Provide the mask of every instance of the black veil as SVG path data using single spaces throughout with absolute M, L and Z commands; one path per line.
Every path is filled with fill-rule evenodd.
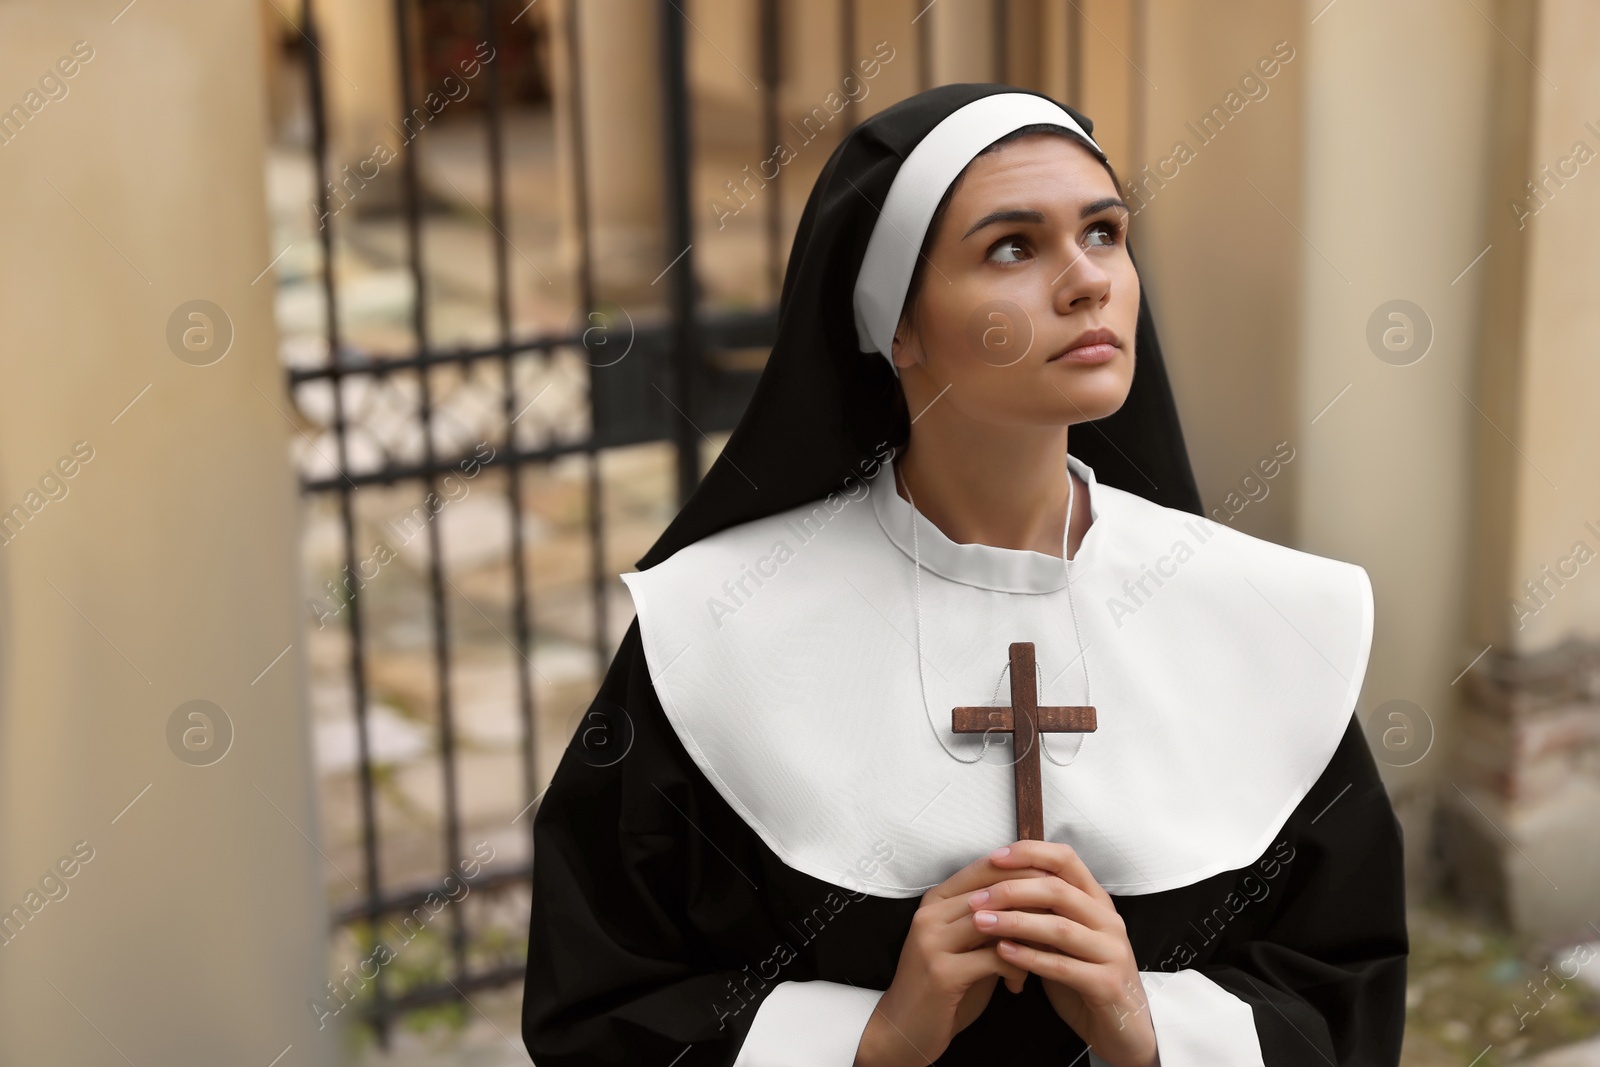
M 936 87 L 897 102 L 851 130 L 832 153 L 812 189 L 797 228 L 780 297 L 777 337 L 749 405 L 723 450 L 682 509 L 636 566 L 644 571 L 685 546 L 721 530 L 822 498 L 866 467 L 884 442 L 898 451 L 909 438 L 909 417 L 896 375 L 881 354 L 860 352 L 853 310 L 853 289 L 877 216 L 903 160 L 940 121 L 966 104 L 992 94 L 1030 91 L 999 83 L 958 83 Z M 1201 506 L 1146 293 L 1142 284 L 1136 339 L 1135 374 L 1124 406 L 1103 419 L 1075 425 L 1071 452 L 1094 469 L 1097 480 L 1167 506 L 1201 514 Z M 1092 135 L 1092 123 L 1072 108 L 1065 109 Z

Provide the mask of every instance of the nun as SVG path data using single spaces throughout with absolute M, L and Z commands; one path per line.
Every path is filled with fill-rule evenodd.
M 827 160 L 800 218 L 782 290 L 776 339 L 749 406 L 708 475 L 626 581 L 637 613 L 537 809 L 523 1041 L 538 1067 L 606 1064 L 759 1067 L 1088 1064 L 1092 1067 L 1377 1067 L 1400 1062 L 1407 954 L 1401 830 L 1355 712 L 1374 630 L 1373 592 L 1363 567 L 1263 541 L 1203 516 L 1151 312 L 1130 247 L 1130 212 L 1088 117 L 1041 94 L 998 83 L 940 85 L 886 108 L 850 132 Z

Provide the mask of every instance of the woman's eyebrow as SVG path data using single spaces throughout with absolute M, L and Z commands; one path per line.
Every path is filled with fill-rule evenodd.
M 1041 223 L 1045 221 L 1045 216 L 1037 210 L 1013 208 L 994 211 L 980 218 L 961 236 L 963 240 L 984 227 L 999 222 L 1016 222 Z M 1080 209 L 1079 218 L 1084 219 L 1113 207 L 1118 207 L 1131 212 L 1129 205 L 1118 197 L 1106 197 L 1087 203 Z

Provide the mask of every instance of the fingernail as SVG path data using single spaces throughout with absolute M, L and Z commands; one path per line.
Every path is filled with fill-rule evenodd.
M 998 920 L 998 916 L 991 912 L 979 912 L 975 917 L 975 921 L 978 926 L 985 928 L 990 927 L 996 924 Z
M 998 944 L 998 950 L 1008 955 L 1015 953 L 1017 946 L 1007 941 L 1002 940 Z
M 1011 851 L 1010 846 L 1003 846 L 994 850 L 990 854 L 992 858 L 1002 858 L 1008 855 Z
M 984 890 L 973 894 L 969 897 L 969 905 L 975 908 L 985 903 L 989 898 L 990 894 L 988 890 Z

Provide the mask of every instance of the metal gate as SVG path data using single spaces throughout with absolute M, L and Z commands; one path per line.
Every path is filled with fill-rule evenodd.
M 410 346 L 402 354 L 362 351 L 346 342 L 335 257 L 336 211 L 331 210 L 327 74 L 315 2 L 302 0 L 300 14 L 319 216 L 327 358 L 320 366 L 291 368 L 288 388 L 304 418 L 303 392 L 314 387 L 332 395 L 325 431 L 334 447 L 320 470 L 301 469 L 301 491 L 310 499 L 336 498 L 347 574 L 359 571 L 356 503 L 375 487 L 413 486 L 419 495 L 437 493 L 441 480 L 473 463 L 504 470 L 510 520 L 510 645 L 521 725 L 523 824 L 530 832 L 538 796 L 530 574 L 524 559 L 524 470 L 579 454 L 587 459 L 588 532 L 596 678 L 610 660 L 605 590 L 616 578 L 605 571 L 599 456 L 604 449 L 650 441 L 668 441 L 676 446 L 676 495 L 680 504 L 698 482 L 702 433 L 731 429 L 749 398 L 757 371 L 719 368 L 708 356 L 720 349 L 770 347 L 776 308 L 738 315 L 707 315 L 696 307 L 690 194 L 691 142 L 683 9 L 671 0 L 660 3 L 665 210 L 669 245 L 685 251 L 664 273 L 671 292 L 665 321 L 637 324 L 629 359 L 611 362 L 590 329 L 519 337 L 513 327 L 506 189 L 506 71 L 503 63 L 486 63 L 487 156 L 496 342 L 472 347 L 441 347 L 431 340 L 424 194 L 417 155 L 430 149 L 428 131 L 399 148 L 405 259 L 411 279 Z M 340 611 L 348 628 L 348 676 L 357 745 L 363 885 L 357 900 L 337 910 L 335 925 L 376 940 L 380 926 L 437 895 L 439 882 L 385 885 L 379 871 L 386 836 L 378 818 L 362 596 L 353 594 Z M 442 846 L 446 857 L 463 856 L 457 740 L 451 684 L 453 660 L 442 523 L 428 522 L 426 580 L 438 756 L 442 774 Z M 449 977 L 397 990 L 380 965 L 349 1003 L 386 1048 L 393 1019 L 400 1012 L 461 999 L 472 990 L 522 981 L 525 961 L 478 966 L 469 958 L 466 913 L 456 907 L 448 917 Z M 531 399 L 518 391 L 513 364 L 574 350 L 586 352 L 589 433 L 536 448 L 519 447 L 511 427 Z M 491 442 L 492 458 L 439 444 L 436 422 L 439 373 L 451 368 L 487 369 L 500 380 L 499 439 Z M 351 391 L 398 384 L 415 403 L 404 415 L 420 433 L 421 454 L 362 463 L 352 456 Z M 396 0 L 393 10 L 400 86 L 399 115 L 409 115 L 418 102 L 419 46 L 414 29 L 421 14 L 443 8 L 475 18 L 482 37 L 493 49 L 517 16 L 516 9 L 494 0 Z M 574 92 L 568 99 L 577 139 L 572 169 L 578 191 L 575 222 L 583 249 L 575 282 L 580 309 L 596 308 L 585 197 L 583 102 Z M 761 0 L 763 113 L 776 122 L 776 0 Z M 530 863 L 469 877 L 454 873 L 470 890 L 488 894 L 529 881 Z M 571 70 L 579 71 L 578 24 L 583 5 L 571 3 L 562 41 Z M 350 983 L 328 989 L 342 1001 Z M 768 238 L 779 240 L 775 215 Z M 768 262 L 782 262 L 775 243 Z

